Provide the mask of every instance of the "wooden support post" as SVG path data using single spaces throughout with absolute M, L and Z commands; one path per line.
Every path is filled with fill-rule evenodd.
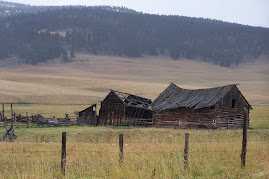
M 132 120 L 133 120 L 132 123 L 132 125 L 137 125 L 137 120 L 136 122 L 137 116 L 137 108 L 135 108 L 135 112 L 134 117 Z
M 119 134 L 119 147 L 120 151 L 119 156 L 119 163 L 121 167 L 123 163 L 123 134 Z
M 12 129 L 13 131 L 14 118 L 13 105 L 12 103 L 11 106 L 11 123 Z
M 11 103 L 11 121 L 13 122 L 14 113 L 13 112 L 13 105 Z
M 184 156 L 184 169 L 186 172 L 188 165 L 188 159 L 189 145 L 189 133 L 185 133 L 185 141 Z
M 127 122 L 125 121 L 126 119 L 126 113 L 125 115 L 126 111 L 125 106 L 124 104 L 124 109 L 123 114 L 124 112 L 123 117 L 123 123 Z M 121 123 L 121 125 L 122 125 L 122 124 Z
M 12 142 L 13 142 L 14 139 L 16 139 L 16 137 L 14 133 L 14 124 L 13 126 L 14 119 L 14 115 L 12 105 L 11 103 L 11 125 L 9 129 L 8 129 L 4 135 L 2 140 L 5 141 L 6 141 L 7 136 L 11 143 Z
M 2 104 L 2 112 L 3 120 L 5 116 L 4 115 L 4 104 Z
M 2 104 L 2 117 L 3 121 L 5 121 L 4 127 L 5 126 L 6 128 L 6 122 L 4 112 L 4 104 Z
M 4 126 L 6 129 L 7 125 L 7 119 L 8 118 L 4 117 Z
M 27 124 L 27 128 L 29 128 L 29 121 L 30 121 L 28 116 L 28 112 L 26 112 Z
M 61 160 L 61 170 L 63 175 L 65 175 L 66 158 L 66 132 L 62 132 L 62 145 Z
M 242 146 L 241 161 L 241 168 L 245 168 L 246 159 L 246 155 L 247 141 L 247 131 L 248 115 L 248 109 L 246 108 L 244 108 L 245 113 L 244 117 L 243 126 L 243 137 Z
M 115 115 L 116 121 L 116 125 L 119 126 L 119 115 L 120 117 L 119 112 L 119 106 L 117 102 L 116 104 Z

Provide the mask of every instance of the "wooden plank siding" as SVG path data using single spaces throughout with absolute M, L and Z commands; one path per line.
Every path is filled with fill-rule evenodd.
M 188 128 L 197 128 L 220 129 L 237 129 L 243 127 L 243 121 L 245 116 L 248 115 L 249 117 L 249 110 L 252 109 L 251 107 L 239 90 L 235 84 L 231 88 L 225 87 L 223 89 L 229 89 L 221 97 L 212 93 L 212 97 L 208 98 L 203 97 L 207 92 L 201 92 L 201 98 L 205 98 L 208 101 L 199 101 L 199 106 L 206 105 L 210 102 L 215 100 L 213 98 L 218 99 L 215 104 L 204 108 L 195 109 L 195 107 L 176 107 L 177 106 L 184 106 L 186 102 L 189 106 L 196 101 L 193 100 L 188 102 L 188 98 L 182 102 L 178 101 L 183 98 L 180 94 L 181 94 L 182 89 L 179 88 L 172 84 L 168 87 L 164 93 L 157 98 L 156 107 L 154 111 L 153 118 L 153 126 L 156 127 Z M 196 94 L 199 92 L 197 89 L 197 93 L 191 90 L 191 93 L 197 95 L 196 100 L 200 100 L 199 95 Z M 173 96 L 179 99 L 168 99 L 168 97 Z M 189 92 L 185 89 L 182 95 L 185 95 Z M 170 108 L 172 109 L 167 109 L 169 105 L 172 106 L 172 104 L 175 106 Z M 246 113 L 244 110 L 244 107 L 248 109 Z M 210 92 L 216 89 L 209 89 L 209 93 Z M 166 110 L 155 110 L 157 109 L 161 109 L 163 108 Z M 194 97 L 188 96 L 194 99 Z M 167 103 L 165 100 L 167 97 Z M 218 92 L 217 94 L 222 94 Z M 249 120 L 248 125 L 249 127 Z
M 98 125 L 96 110 L 96 105 L 97 104 L 93 105 L 88 108 L 84 109 L 84 110 L 79 112 L 78 122 L 82 124 L 92 125 L 94 126 Z
M 150 126 L 152 126 L 152 110 L 127 105 L 124 101 L 120 99 L 118 95 L 112 91 L 107 95 L 107 96 L 101 103 L 101 107 L 99 113 L 99 125 L 113 125 L 117 126 L 128 125 Z
M 230 91 L 227 92 L 224 97 L 219 100 L 216 104 L 217 106 L 221 107 L 225 107 L 232 108 L 232 100 L 235 100 L 235 104 L 234 108 L 242 108 L 247 107 L 248 109 L 249 105 L 248 103 L 245 99 L 239 90 L 236 86 L 233 86 Z
M 197 128 L 220 129 L 237 129 L 243 127 L 243 121 L 245 113 L 243 108 L 232 108 L 222 107 L 220 108 L 210 108 L 201 110 L 197 110 L 189 108 L 181 108 L 169 110 L 155 112 L 153 116 L 153 127 L 160 127 L 183 128 Z
M 164 127 L 185 128 L 213 128 L 214 113 L 214 109 L 197 110 L 190 108 L 176 108 L 178 109 L 174 109 L 162 111 L 158 111 L 154 113 L 154 115 L 153 126 L 158 127 Z
M 114 93 L 110 92 L 107 96 L 101 103 L 101 107 L 99 113 L 99 124 L 102 125 L 121 125 L 124 117 L 124 108 L 123 101 L 120 100 Z

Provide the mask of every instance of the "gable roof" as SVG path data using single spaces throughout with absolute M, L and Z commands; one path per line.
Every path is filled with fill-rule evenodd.
M 150 107 L 152 103 L 153 102 L 149 99 L 142 97 L 127 93 L 117 91 L 113 90 L 110 91 L 115 94 L 123 103 L 124 105 L 128 106 L 141 108 L 149 110 L 151 110 Z
M 202 89 L 194 90 L 184 89 L 179 87 L 172 83 L 154 100 L 153 105 L 153 110 L 162 110 L 180 108 L 191 108 L 198 109 L 210 107 L 216 104 L 220 99 L 224 97 L 226 93 L 232 89 L 232 87 L 236 86 L 236 84 L 233 84 L 214 88 Z

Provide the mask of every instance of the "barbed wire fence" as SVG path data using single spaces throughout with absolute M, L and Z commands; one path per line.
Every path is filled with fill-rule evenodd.
M 32 154 L 46 154 L 50 155 L 52 154 L 61 156 L 61 161 L 57 162 L 51 161 L 53 163 L 60 166 L 62 174 L 65 175 L 66 170 L 66 166 L 70 166 L 75 164 L 80 166 L 89 165 L 86 163 L 81 163 L 71 162 L 70 165 L 66 159 L 67 156 L 72 156 L 74 152 L 86 154 L 90 153 L 94 155 L 98 155 L 107 154 L 107 151 L 100 150 L 98 146 L 103 144 L 118 146 L 118 150 L 115 149 L 109 152 L 110 155 L 114 154 L 118 154 L 119 160 L 119 166 L 123 166 L 125 161 L 125 155 L 142 155 L 146 154 L 167 155 L 172 155 L 177 154 L 182 156 L 182 160 L 185 172 L 187 171 L 191 164 L 199 164 L 195 161 L 189 161 L 190 156 L 200 155 L 203 153 L 209 154 L 230 153 L 241 154 L 241 164 L 242 160 L 246 160 L 246 158 L 242 158 L 242 151 L 247 152 L 260 152 L 269 151 L 269 141 L 265 139 L 260 139 L 256 140 L 252 139 L 247 142 L 252 142 L 265 143 L 266 145 L 254 150 L 255 149 L 249 149 L 245 151 L 237 147 L 237 149 L 217 149 L 219 150 L 212 149 L 208 149 L 207 146 L 216 143 L 225 144 L 225 142 L 235 142 L 235 140 L 228 141 L 224 141 L 218 140 L 219 141 L 209 140 L 192 140 L 190 134 L 188 133 L 185 134 L 185 139 L 180 142 L 133 142 L 129 139 L 124 141 L 124 135 L 119 133 L 118 141 L 108 142 L 96 141 L 98 142 L 84 142 L 68 141 L 67 138 L 66 132 L 62 132 L 62 136 L 61 145 L 58 141 L 57 145 L 58 149 L 56 150 L 37 150 L 29 149 L 25 146 L 21 149 L 17 149 L 9 148 L 5 150 L 0 149 L 0 153 L 5 154 L 17 154 L 22 155 L 27 154 L 29 157 Z M 139 150 L 135 151 L 125 150 L 125 147 L 132 144 L 137 148 L 139 148 L 139 145 L 145 144 L 154 145 L 158 149 L 153 151 L 147 151 Z M 80 149 L 68 149 L 68 144 L 75 144 L 79 143 L 92 144 L 97 145 L 97 148 L 94 150 L 89 150 L 84 148 Z M 158 150 L 161 148 L 160 145 L 171 145 L 173 144 L 184 146 L 184 149 L 164 151 Z M 195 148 L 196 144 L 205 144 L 206 143 L 206 148 Z M 17 142 L 20 143 L 29 143 L 35 146 L 35 142 L 29 142 Z M 234 164 L 234 161 L 224 161 L 227 163 Z M 238 139 L 236 142 L 240 142 Z M 246 166 L 242 166 L 243 169 Z M 191 148 L 194 147 L 194 149 Z
M 261 147 L 258 149 L 247 149 L 247 142 L 255 142 L 264 143 L 268 144 L 269 140 L 265 138 L 257 139 L 247 139 L 247 124 L 245 121 L 244 125 L 243 132 L 234 132 L 238 134 L 243 134 L 243 141 L 233 140 L 225 141 L 221 139 L 215 140 L 210 139 L 204 140 L 192 140 L 190 134 L 186 132 L 184 141 L 167 141 L 163 142 L 157 141 L 154 142 L 150 141 L 133 141 L 129 139 L 125 140 L 123 134 L 119 134 L 119 137 L 117 141 L 99 141 L 97 136 L 94 143 L 94 140 L 88 141 L 68 141 L 66 132 L 62 133 L 61 145 L 57 146 L 60 148 L 57 150 L 32 150 L 25 147 L 19 150 L 11 148 L 11 150 L 6 150 L 0 149 L 0 153 L 5 154 L 17 154 L 21 155 L 25 154 L 29 155 L 34 154 L 39 154 L 43 153 L 48 154 L 53 154 L 61 156 L 60 162 L 50 161 L 55 164 L 60 166 L 62 174 L 65 175 L 66 167 L 74 164 L 74 162 L 70 163 L 65 158 L 70 155 L 74 152 L 86 153 L 90 153 L 96 155 L 100 155 L 106 153 L 106 151 L 98 150 L 72 149 L 68 149 L 68 144 L 77 143 L 85 143 L 89 144 L 90 143 L 98 145 L 99 144 L 109 144 L 118 145 L 118 149 L 108 152 L 111 154 L 119 154 L 119 166 L 124 166 L 125 156 L 127 155 L 150 154 L 162 155 L 171 154 L 178 154 L 182 156 L 182 163 L 186 172 L 190 166 L 188 165 L 198 163 L 195 161 L 189 161 L 190 156 L 196 155 L 200 155 L 202 153 L 210 154 L 225 153 L 238 153 L 241 157 L 241 168 L 245 168 L 246 158 L 247 152 L 260 152 L 269 151 L 269 145 L 266 147 Z M 140 150 L 136 151 L 131 151 L 125 150 L 126 145 L 129 145 L 133 143 L 136 147 L 140 144 L 151 144 L 155 145 L 157 149 L 163 144 L 167 145 L 176 144 L 184 146 L 184 148 L 177 150 L 163 151 L 159 150 L 155 151 L 144 151 Z M 242 148 L 232 149 L 226 149 L 221 150 L 209 149 L 206 145 L 205 149 L 193 149 L 191 144 L 196 143 L 200 144 L 203 143 L 211 144 L 216 143 L 223 144 L 226 142 L 231 142 L 242 143 Z M 25 124 L 13 122 L 14 127 L 29 127 L 29 124 Z M 0 122 L 0 127 L 4 127 L 12 124 L 5 121 L 6 122 Z M 234 161 L 224 161 L 227 163 L 234 163 Z M 88 165 L 83 163 L 78 163 L 78 165 Z M 29 141 L 27 143 L 33 143 L 35 142 Z M 32 125 L 33 128 L 36 125 Z M 1 112 L 4 113 L 4 110 Z

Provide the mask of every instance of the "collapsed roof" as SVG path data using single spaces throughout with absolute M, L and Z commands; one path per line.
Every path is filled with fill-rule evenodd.
M 112 92 L 118 96 L 118 98 L 122 100 L 124 105 L 132 107 L 136 107 L 145 109 L 150 110 L 152 102 L 151 100 L 146 98 L 142 97 L 127 93 L 111 90 L 111 92 Z

